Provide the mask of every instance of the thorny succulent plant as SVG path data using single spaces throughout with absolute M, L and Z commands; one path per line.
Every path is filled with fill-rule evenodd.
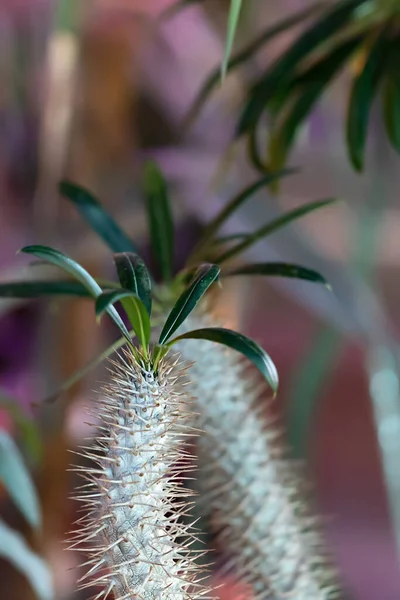
M 291 595 L 300 600 L 311 598 L 327 599 L 334 595 L 333 579 L 319 536 L 311 518 L 296 475 L 278 440 L 278 426 L 264 418 L 258 400 L 267 393 L 234 352 L 239 349 L 262 370 L 272 390 L 277 392 L 278 375 L 271 359 L 256 346 L 238 334 L 228 334 L 213 317 L 211 297 L 179 321 L 175 320 L 184 297 L 192 303 L 199 291 L 203 294 L 220 271 L 221 278 L 236 275 L 262 275 L 294 277 L 325 284 L 325 280 L 315 271 L 295 265 L 276 263 L 264 263 L 231 267 L 224 266 L 258 240 L 305 214 L 329 204 L 332 200 L 312 202 L 284 215 L 253 232 L 226 238 L 218 236 L 221 224 L 257 190 L 288 174 L 288 170 L 264 176 L 229 202 L 209 224 L 183 270 L 173 276 L 173 226 L 166 183 L 157 167 L 152 163 L 146 166 L 144 189 L 147 201 L 151 242 L 163 276 L 163 281 L 151 287 L 150 278 L 134 244 L 92 196 L 85 190 L 68 182 L 61 183 L 61 190 L 76 206 L 85 219 L 114 251 L 120 283 L 92 281 L 88 292 L 87 281 L 22 282 L 0 286 L 0 294 L 33 296 L 54 294 L 95 295 L 97 311 L 109 310 L 114 320 L 119 318 L 111 304 L 121 299 L 140 342 L 142 351 L 130 350 L 128 362 L 134 358 L 137 362 L 147 357 L 138 314 L 145 323 L 152 306 L 154 314 L 166 321 L 157 344 L 153 347 L 151 359 L 162 366 L 169 343 L 164 336 L 173 321 L 180 334 L 175 340 L 184 362 L 191 363 L 190 392 L 195 398 L 191 426 L 203 431 L 197 441 L 199 505 L 208 527 L 225 550 L 235 574 L 251 587 L 255 599 L 282 599 Z M 223 342 L 228 348 L 215 347 L 202 341 L 202 337 L 208 340 Z M 108 400 L 107 416 L 116 400 Z M 217 264 L 202 264 L 206 260 Z

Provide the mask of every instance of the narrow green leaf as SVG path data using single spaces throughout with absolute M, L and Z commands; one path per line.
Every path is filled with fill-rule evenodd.
M 383 112 L 385 125 L 388 137 L 394 149 L 400 153 L 400 79 L 399 66 L 400 38 L 396 38 L 392 45 L 385 70 L 383 85 Z
M 11 498 L 33 528 L 40 528 L 41 522 L 39 503 L 35 489 L 28 471 L 18 448 L 12 438 L 4 431 L 0 431 L 0 480 L 4 485 Z
M 228 62 L 230 58 L 232 51 L 235 36 L 238 25 L 241 10 L 242 6 L 242 0 L 231 0 L 228 18 L 227 37 L 225 47 L 224 55 L 221 68 L 221 77 L 222 81 L 225 78 L 227 71 Z
M 49 569 L 44 560 L 32 551 L 27 544 L 21 534 L 15 531 L 7 525 L 4 521 L 0 520 L 0 557 L 10 562 L 20 573 L 26 577 L 39 600 L 51 600 L 54 598 L 51 574 Z
M 268 103 L 282 86 L 283 86 L 291 79 L 296 68 L 303 59 L 334 35 L 338 31 L 350 20 L 356 8 L 369 0 L 343 0 L 327 10 L 320 18 L 295 40 L 288 50 L 271 65 L 258 83 L 254 85 L 250 93 L 248 101 L 240 117 L 236 130 L 237 137 L 254 128 Z
M 347 116 L 347 147 L 350 160 L 354 168 L 358 171 L 363 171 L 363 166 L 366 142 L 367 138 L 370 109 L 378 86 L 380 75 L 382 74 L 388 46 L 387 29 L 385 28 L 380 33 L 373 44 L 368 54 L 363 68 L 359 75 L 354 79 L 351 90 Z
M 336 201 L 336 199 L 326 199 L 318 201 L 312 202 L 295 209 L 268 223 L 248 236 L 247 239 L 241 242 L 215 259 L 216 263 L 220 264 L 238 255 L 263 238 L 303 216 L 329 205 Z
M 142 258 L 136 254 L 130 253 L 119 253 L 114 255 L 114 261 L 117 269 L 118 275 L 122 288 L 132 291 L 143 303 L 149 316 L 151 316 L 152 301 L 151 292 L 151 282 L 149 273 L 145 264 Z
M 306 19 L 319 9 L 322 3 L 318 2 L 312 6 L 278 22 L 277 24 L 265 30 L 247 46 L 232 57 L 228 62 L 226 68 L 227 73 L 233 71 L 236 67 L 240 67 L 265 45 L 272 40 L 278 35 L 295 26 L 302 21 Z M 220 68 L 215 68 L 204 83 L 185 119 L 185 123 L 191 123 L 202 108 L 209 96 L 219 83 L 220 79 Z
M 208 247 L 209 243 L 220 228 L 232 215 L 236 211 L 258 191 L 265 186 L 271 185 L 274 182 L 286 176 L 298 172 L 293 168 L 287 168 L 276 172 L 270 173 L 262 177 L 242 191 L 224 206 L 221 210 L 210 222 L 203 233 L 199 243 L 195 249 L 188 262 L 192 265 L 201 255 L 202 251 Z
M 92 194 L 83 188 L 73 183 L 64 180 L 59 185 L 60 194 L 69 199 L 76 207 L 83 218 L 114 252 L 124 252 L 124 251 L 137 253 L 138 251 L 135 245 L 101 204 L 94 198 Z
M 275 394 L 279 383 L 277 370 L 273 362 L 267 353 L 257 344 L 249 338 L 237 332 L 228 329 L 220 328 L 205 328 L 188 332 L 178 336 L 169 342 L 167 346 L 171 346 L 177 342 L 186 339 L 202 339 L 222 344 L 241 353 L 245 356 L 256 366 L 266 379 Z
M 205 264 L 198 268 L 192 281 L 178 299 L 167 318 L 159 338 L 159 344 L 163 345 L 180 326 L 194 309 L 200 300 L 212 284 L 219 277 L 220 269 L 217 265 Z
M 174 246 L 174 233 L 173 220 L 169 201 L 167 185 L 162 173 L 156 163 L 152 162 L 148 162 L 145 166 L 144 173 L 144 190 L 146 198 L 150 230 L 151 246 L 155 257 L 161 269 L 162 276 L 165 281 L 169 281 L 172 277 Z
M 243 240 L 247 238 L 249 234 L 247 233 L 236 233 L 238 234 L 234 234 L 223 236 L 216 238 L 213 242 L 213 246 L 219 246 L 223 244 L 238 240 Z
M 31 419 L 26 415 L 16 399 L 11 397 L 0 388 L 0 408 L 8 412 L 19 430 L 19 436 L 25 448 L 25 455 L 35 464 L 40 460 L 42 452 L 42 445 L 38 429 L 33 419 Z
M 96 315 L 99 316 L 106 311 L 108 311 L 110 306 L 119 301 L 121 301 L 133 328 L 138 338 L 139 342 L 143 348 L 147 348 L 150 341 L 150 332 L 151 328 L 149 316 L 145 306 L 139 297 L 132 290 L 112 290 L 114 291 L 103 292 L 96 300 Z
M 231 276 L 248 275 L 253 276 L 257 275 L 268 276 L 275 276 L 300 279 L 329 286 L 324 277 L 314 270 L 303 267 L 299 265 L 286 263 L 278 263 L 271 262 L 269 263 L 258 263 L 245 265 L 223 273 L 222 276 Z
M 281 168 L 285 163 L 287 155 L 299 130 L 331 80 L 339 71 L 364 38 L 363 34 L 359 35 L 340 45 L 300 75 L 293 80 L 292 87 L 293 91 L 287 100 L 288 110 L 284 110 L 271 135 L 270 144 L 270 167 L 275 168 Z
M 36 245 L 24 247 L 20 252 L 33 255 L 45 260 L 63 269 L 85 286 L 93 297 L 96 298 L 102 293 L 102 289 L 92 276 L 80 265 L 72 259 L 56 249 L 45 246 Z M 132 344 L 129 333 L 115 308 L 111 306 L 107 310 L 109 315 L 125 337 Z

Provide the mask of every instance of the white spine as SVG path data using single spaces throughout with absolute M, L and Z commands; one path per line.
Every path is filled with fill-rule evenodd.
M 123 362 L 114 365 L 112 382 L 93 413 L 102 420 L 94 438 L 94 446 L 84 449 L 83 455 L 97 462 L 97 468 L 78 468 L 87 483 L 77 497 L 88 507 L 89 513 L 79 521 L 72 547 L 88 552 L 89 560 L 85 563 L 86 571 L 79 587 L 99 586 L 100 590 L 96 598 L 107 598 L 111 593 L 116 600 L 192 600 L 203 596 L 207 592 L 198 581 L 198 570 L 189 547 L 194 538 L 190 528 L 182 524 L 180 515 L 188 512 L 187 490 L 177 481 L 192 465 L 192 457 L 184 450 L 182 441 L 191 436 L 191 431 L 186 422 L 188 414 L 187 401 L 172 364 L 161 364 L 157 375 L 150 369 L 141 368 L 130 353 L 126 353 Z
M 251 586 L 254 600 L 325 600 L 336 596 L 337 587 L 332 585 L 333 577 L 327 562 L 323 557 L 321 541 L 315 526 L 315 520 L 309 517 L 306 505 L 301 497 L 299 480 L 277 441 L 281 433 L 274 423 L 265 423 L 265 418 L 255 409 L 261 393 L 267 392 L 247 371 L 246 366 L 237 352 L 207 341 L 185 340 L 178 344 L 183 358 L 193 364 L 191 371 L 192 390 L 197 399 L 198 427 L 206 432 L 198 439 L 199 488 L 202 498 L 202 505 L 221 547 L 232 560 L 232 565 L 237 574 Z M 190 317 L 185 325 L 186 330 L 219 325 L 206 315 L 199 313 L 194 317 Z

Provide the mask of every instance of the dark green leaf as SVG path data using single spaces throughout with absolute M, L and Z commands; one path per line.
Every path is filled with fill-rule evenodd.
M 59 185 L 59 189 L 60 193 L 74 203 L 83 218 L 114 252 L 137 252 L 136 246 L 128 236 L 123 231 L 101 204 L 93 197 L 91 193 L 79 186 L 68 181 L 62 181 Z
M 288 153 L 298 130 L 308 116 L 328 84 L 361 42 L 364 36 L 361 35 L 346 41 L 309 68 L 293 81 L 293 92 L 288 101 L 288 109 L 283 112 L 271 135 L 270 146 L 270 166 L 275 169 L 281 167 L 285 162 Z
M 336 199 L 327 199 L 309 203 L 287 213 L 268 223 L 253 233 L 248 235 L 247 239 L 241 242 L 215 259 L 216 263 L 221 264 L 227 260 L 236 256 L 240 253 L 246 250 L 252 245 L 261 239 L 303 216 L 329 205 L 336 201 Z
M 195 249 L 192 256 L 189 260 L 189 263 L 193 263 L 201 254 L 215 234 L 233 213 L 237 210 L 259 190 L 263 187 L 269 185 L 278 180 L 288 175 L 295 173 L 297 169 L 291 168 L 287 168 L 276 172 L 267 174 L 243 190 L 222 208 L 220 212 L 213 218 L 206 228 L 202 236 L 198 245 Z
M 368 54 L 363 68 L 359 75 L 355 78 L 352 86 L 348 108 L 347 121 L 347 146 L 350 160 L 352 164 L 357 171 L 362 171 L 363 167 L 366 142 L 367 138 L 370 110 L 378 85 L 380 76 L 383 71 L 384 63 L 388 46 L 387 31 L 385 28 L 377 38 L 373 44 Z
M 390 141 L 396 151 L 400 153 L 400 77 L 399 68 L 400 38 L 396 38 L 390 50 L 390 53 L 385 71 L 383 86 L 383 111 L 386 130 Z
M 0 284 L 0 297 L 17 298 L 36 298 L 45 296 L 62 295 L 84 297 L 91 297 L 91 295 L 85 286 L 78 282 L 74 281 L 42 281 L 14 281 Z
M 191 283 L 184 291 L 178 299 L 167 318 L 159 339 L 159 344 L 164 344 L 186 319 L 212 284 L 219 277 L 220 269 L 218 266 L 210 264 L 204 264 L 199 267 Z
M 221 77 L 223 80 L 226 75 L 228 62 L 230 58 L 232 50 L 240 15 L 241 10 L 242 6 L 242 0 L 231 0 L 228 18 L 227 37 L 225 47 L 224 55 L 221 68 Z
M 275 38 L 279 34 L 296 25 L 310 16 L 321 6 L 321 2 L 316 4 L 289 17 L 284 19 L 273 26 L 264 31 L 244 49 L 240 51 L 231 58 L 227 65 L 227 73 L 242 65 L 267 43 Z M 212 72 L 203 85 L 185 120 L 186 124 L 192 122 L 201 109 L 211 93 L 218 84 L 220 80 L 220 69 L 218 68 Z
M 45 260 L 59 267 L 67 272 L 85 286 L 92 296 L 96 298 L 102 293 L 102 289 L 91 275 L 80 265 L 72 259 L 56 249 L 45 246 L 37 245 L 24 247 L 20 252 L 33 255 Z M 109 315 L 129 342 L 131 343 L 131 339 L 129 333 L 115 308 L 111 306 L 107 310 Z
M 318 272 L 295 264 L 281 263 L 261 263 L 249 264 L 223 273 L 223 276 L 255 275 L 270 276 L 276 276 L 300 279 L 322 284 L 329 287 L 326 280 Z
M 41 524 L 41 518 L 38 498 L 30 476 L 19 450 L 12 438 L 4 431 L 0 431 L 0 480 L 4 485 L 10 496 L 32 527 L 38 528 Z
M 33 552 L 25 541 L 21 534 L 11 528 L 4 522 L 0 519 L 0 557 L 8 561 L 22 574 L 26 577 L 39 600 L 52 600 L 54 596 L 52 584 L 52 579 L 50 570 L 42 558 Z
M 150 229 L 151 245 L 154 255 L 157 260 L 161 270 L 162 275 L 165 281 L 169 281 L 172 277 L 174 244 L 174 231 L 172 215 L 169 201 L 167 185 L 162 173 L 158 167 L 154 162 L 148 162 L 145 167 L 144 172 L 144 189 L 146 197 Z
M 151 292 L 151 282 L 149 273 L 143 259 L 136 254 L 130 253 L 120 253 L 114 255 L 114 261 L 117 269 L 118 275 L 122 288 L 132 291 L 143 303 L 147 311 L 149 316 L 151 316 L 152 301 Z
M 140 298 L 133 292 L 129 290 L 112 290 L 114 291 L 104 292 L 96 299 L 96 315 L 99 316 L 104 312 L 110 309 L 108 308 L 118 301 L 121 301 L 134 330 L 142 347 L 147 349 L 150 339 L 150 318 L 144 305 Z
M 235 134 L 239 136 L 255 127 L 267 104 L 277 92 L 292 77 L 295 70 L 302 60 L 343 27 L 351 18 L 356 8 L 369 0 L 346 0 L 337 3 L 326 11 L 319 20 L 302 33 L 282 56 L 276 60 L 250 92 L 249 99 L 240 117 Z
M 278 390 L 278 374 L 275 365 L 267 353 L 257 344 L 252 340 L 245 336 L 237 332 L 228 329 L 220 328 L 206 328 L 192 331 L 182 334 L 170 341 L 168 345 L 171 346 L 177 342 L 186 339 L 202 339 L 222 344 L 241 353 L 245 356 L 256 366 L 266 379 L 274 392 Z

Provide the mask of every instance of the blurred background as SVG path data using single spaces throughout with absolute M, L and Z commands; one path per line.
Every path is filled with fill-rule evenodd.
M 291 42 L 300 29 L 286 31 L 216 89 L 189 128 L 184 120 L 206 76 L 220 63 L 224 48 L 229 0 L 196 1 L 174 14 L 168 0 L 0 0 L 0 282 L 35 277 L 37 271 L 15 252 L 25 244 L 48 243 L 72 255 L 95 275 L 108 275 L 113 265 L 108 252 L 57 192 L 57 182 L 64 176 L 94 192 L 148 256 L 148 231 L 139 186 L 143 161 L 150 156 L 159 162 L 170 185 L 178 231 L 177 264 L 182 264 L 203 226 L 222 204 L 256 177 L 243 147 L 231 147 L 233 127 L 250 81 Z M 225 232 L 246 231 L 287 209 L 318 198 L 338 196 L 344 201 L 313 215 L 258 244 L 250 252 L 251 259 L 294 261 L 320 271 L 331 283 L 333 292 L 306 282 L 289 282 L 272 278 L 234 281 L 225 287 L 220 301 L 244 332 L 254 337 L 271 355 L 280 371 L 281 387 L 275 406 L 284 415 L 290 451 L 296 459 L 305 459 L 318 510 L 323 516 L 323 529 L 349 595 L 354 600 L 394 600 L 400 597 L 400 402 L 398 373 L 400 225 L 398 205 L 399 159 L 384 135 L 379 106 L 372 109 L 365 174 L 353 173 L 346 156 L 343 126 L 351 64 L 327 91 L 302 129 L 289 161 L 302 170 L 284 180 L 277 196 L 261 190 L 228 224 Z M 33 471 L 42 504 L 44 525 L 41 537 L 32 534 L 2 491 L 1 514 L 22 532 L 51 565 L 57 600 L 86 598 L 74 591 L 79 557 L 63 549 L 64 536 L 77 516 L 75 506 L 67 499 L 76 481 L 67 469 L 73 458 L 66 450 L 77 446 L 88 433 L 82 408 L 105 373 L 97 368 L 54 403 L 43 402 L 65 379 L 115 339 L 112 327 L 97 327 L 91 302 L 73 299 L 29 301 L 0 298 L 0 427 L 21 438 L 21 418 L 36 421 L 41 447 L 34 441 L 21 446 Z M 239 49 L 267 26 L 307 5 L 307 0 L 246 0 L 234 46 Z M 0 562 L 1 597 L 8 600 L 35 598 L 27 581 L 5 561 Z M 19 422 L 11 405 L 22 408 Z

